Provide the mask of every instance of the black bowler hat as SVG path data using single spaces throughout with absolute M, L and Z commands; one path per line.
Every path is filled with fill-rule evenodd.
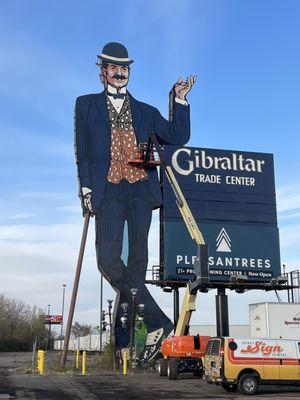
M 103 47 L 102 54 L 96 56 L 100 58 L 101 62 L 98 61 L 96 64 L 101 66 L 102 62 L 113 63 L 113 64 L 122 65 L 130 65 L 134 61 L 129 59 L 127 50 L 125 46 L 119 43 L 115 42 L 112 42 L 108 43 Z

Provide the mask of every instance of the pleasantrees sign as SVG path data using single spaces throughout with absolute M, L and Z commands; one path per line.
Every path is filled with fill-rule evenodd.
M 247 275 L 249 281 L 264 281 L 269 282 L 272 277 L 280 275 L 279 235 L 277 225 L 273 156 L 269 154 L 238 151 L 164 146 L 164 157 L 167 164 L 171 165 L 179 184 L 209 247 L 209 262 L 211 281 L 228 281 L 232 275 Z M 188 280 L 194 272 L 193 267 L 196 256 L 196 245 L 191 239 L 184 223 L 178 210 L 173 192 L 164 173 L 163 196 L 162 228 L 163 233 L 164 279 L 169 281 Z

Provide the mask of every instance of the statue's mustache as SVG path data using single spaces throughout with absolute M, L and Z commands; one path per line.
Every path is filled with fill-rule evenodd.
M 128 78 L 124 75 L 120 74 L 116 74 L 112 77 L 118 80 L 123 80 Z

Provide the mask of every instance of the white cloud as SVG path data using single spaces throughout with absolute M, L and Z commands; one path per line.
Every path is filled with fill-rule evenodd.
M 70 204 L 68 205 L 56 207 L 57 212 L 58 211 L 72 213 L 73 215 L 73 213 L 78 215 L 79 211 L 79 207 L 78 204 Z
M 16 220 L 23 219 L 27 219 L 35 216 L 35 214 L 31 213 L 18 213 L 16 214 L 15 214 L 9 217 L 6 218 L 9 219 Z
M 299 182 L 295 182 L 294 184 L 288 186 L 282 187 L 280 187 L 277 191 L 277 208 L 278 212 L 284 212 L 300 208 L 300 184 Z
M 75 271 L 81 232 L 81 224 L 60 224 L 47 226 L 39 225 L 27 225 L 1 226 L 0 231 L 0 249 L 1 283 L 2 289 L 8 297 L 14 297 L 30 304 L 35 304 L 44 309 L 51 303 L 52 312 L 59 313 L 61 308 L 61 287 L 62 283 L 67 283 L 67 306 L 70 297 Z M 90 229 L 88 242 L 83 266 L 79 292 L 77 310 L 93 308 L 98 302 L 98 293 L 97 284 L 100 280 L 100 276 L 96 266 L 94 247 L 94 230 Z M 93 318 L 97 321 L 97 314 Z
M 65 199 L 71 198 L 70 197 L 70 193 L 56 192 L 51 191 L 51 192 L 44 191 L 40 191 L 36 190 L 37 191 L 31 190 L 33 191 L 25 191 L 21 192 L 18 194 L 18 198 L 23 199 L 21 198 L 32 199 L 45 200 L 49 201 L 53 200 L 57 201 L 59 199 L 60 203 L 61 202 Z
M 298 219 L 296 218 L 300 217 L 300 212 L 294 212 L 296 213 L 292 213 L 287 215 L 279 215 L 278 219 L 281 221 L 283 220 L 292 219 Z
M 299 255 L 299 242 L 300 228 L 300 224 L 296 224 L 298 225 L 293 225 L 282 227 L 280 230 L 280 238 L 282 251 L 287 253 L 291 250 L 297 250 L 297 251 Z
M 67 243 L 69 247 L 75 240 L 74 234 L 79 236 L 80 232 L 80 225 L 70 224 L 58 224 L 48 225 L 44 226 L 42 225 L 18 224 L 20 225 L 0 226 L 0 240 L 6 240 L 21 241 L 26 244 L 29 242 L 34 242 L 34 244 L 38 244 L 42 242 L 48 244 L 54 243 L 56 246 L 58 242 L 59 243 Z

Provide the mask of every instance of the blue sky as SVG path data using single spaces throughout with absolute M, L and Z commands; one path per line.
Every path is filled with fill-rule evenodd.
M 198 80 L 190 96 L 192 135 L 189 145 L 202 147 L 232 149 L 274 153 L 282 260 L 290 270 L 299 267 L 300 252 L 298 242 L 300 222 L 299 136 L 300 126 L 299 102 L 300 98 L 300 27 L 299 23 L 300 5 L 298 1 L 241 1 L 237 0 L 151 1 L 62 1 L 44 2 L 29 0 L 19 1 L 9 0 L 0 3 L 0 132 L 1 136 L 0 159 L 0 246 L 1 290 L 8 296 L 19 298 L 44 308 L 50 303 L 54 312 L 59 312 L 61 284 L 66 282 L 70 294 L 82 221 L 77 196 L 77 182 L 73 151 L 73 106 L 77 95 L 101 91 L 95 61 L 104 44 L 110 41 L 120 41 L 128 47 L 130 57 L 134 59 L 129 89 L 136 98 L 156 106 L 166 117 L 169 89 L 178 78 L 192 73 L 198 75 Z M 81 284 L 76 317 L 83 321 L 96 323 L 98 312 L 98 287 L 99 279 L 94 256 L 92 229 Z M 232 322 L 248 322 L 248 303 L 276 298 L 256 293 L 242 297 L 240 309 L 232 313 Z M 150 240 L 150 263 L 157 263 L 157 216 L 154 216 Z M 155 289 L 154 294 L 170 312 L 172 298 Z M 199 318 L 199 322 L 214 323 L 214 305 Z M 107 284 L 105 296 L 112 296 Z

